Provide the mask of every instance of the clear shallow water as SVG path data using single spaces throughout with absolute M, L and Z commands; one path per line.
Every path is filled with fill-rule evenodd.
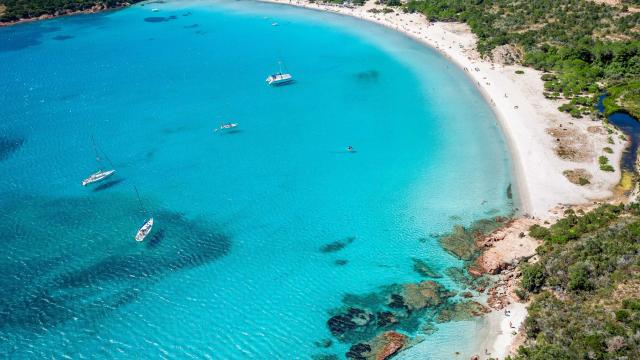
M 344 354 L 349 345 L 338 343 L 321 350 L 313 342 L 332 337 L 326 324 L 330 311 L 340 306 L 343 295 L 369 293 L 389 284 L 422 280 L 412 269 L 412 256 L 422 259 L 438 271 L 463 264 L 443 251 L 434 236 L 454 226 L 512 210 L 505 191 L 511 180 L 508 154 L 492 112 L 462 72 L 427 48 L 386 29 L 349 18 L 274 5 L 250 3 L 172 2 L 89 16 L 79 16 L 0 29 L 0 247 L 0 291 L 0 353 L 18 357 L 141 357 L 304 358 L 317 354 Z M 427 358 L 449 358 L 453 351 L 468 351 L 479 336 L 475 321 L 443 324 L 438 332 L 426 338 Z M 103 185 L 85 189 L 78 183 L 96 169 L 91 135 L 114 163 L 118 176 Z M 135 199 L 134 183 L 157 220 L 155 236 L 142 245 L 132 240 L 145 215 Z M 291 86 L 270 89 L 262 80 L 276 68 L 280 57 L 298 80 Z M 352 236 L 356 240 L 338 252 L 322 253 L 321 246 Z M 225 120 L 241 123 L 237 133 L 214 134 L 212 130 Z M 461 286 L 446 276 L 438 280 L 453 291 Z M 345 146 L 354 145 L 357 153 L 346 153 Z

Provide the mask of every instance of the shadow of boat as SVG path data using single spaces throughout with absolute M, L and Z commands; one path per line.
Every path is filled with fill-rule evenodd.
M 109 181 L 101 184 L 97 186 L 93 189 L 93 192 L 98 192 L 106 190 L 119 184 L 123 182 L 125 180 L 121 178 L 112 180 Z

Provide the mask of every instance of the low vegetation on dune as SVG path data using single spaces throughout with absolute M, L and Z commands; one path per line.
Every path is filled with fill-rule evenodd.
M 623 110 L 638 118 L 640 114 L 640 97 L 638 79 L 640 75 L 640 11 L 639 1 L 622 1 L 615 5 L 606 4 L 583 0 L 538 0 L 526 1 L 504 0 L 481 1 L 471 0 L 409 0 L 404 7 L 407 12 L 423 12 L 431 21 L 466 21 L 478 38 L 478 51 L 486 56 L 499 46 L 511 46 L 522 54 L 520 63 L 549 73 L 542 78 L 545 82 L 545 96 L 552 98 L 565 98 L 569 102 L 559 110 L 570 112 L 575 118 L 591 112 L 599 94 L 607 91 L 610 96 L 605 105 L 608 113 L 618 110 Z
M 516 360 L 537 359 L 640 359 L 640 253 L 640 204 L 626 206 L 604 205 L 588 213 L 567 212 L 566 217 L 550 227 L 532 226 L 529 234 L 545 242 L 537 249 L 539 261 L 522 265 L 521 287 L 518 291 L 519 296 L 531 299 L 528 317 L 524 324 L 526 342 L 512 359 Z

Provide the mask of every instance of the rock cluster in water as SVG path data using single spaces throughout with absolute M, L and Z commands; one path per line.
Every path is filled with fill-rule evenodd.
M 348 295 L 343 298 L 344 307 L 336 310 L 327 322 L 327 326 L 334 337 L 340 341 L 353 344 L 346 356 L 352 359 L 385 359 L 406 347 L 410 337 L 399 332 L 414 333 L 422 328 L 424 320 L 436 317 L 441 309 L 446 309 L 450 312 L 458 309 L 452 302 L 456 293 L 449 291 L 442 285 L 434 281 L 427 280 L 416 283 L 396 284 L 382 288 L 380 291 L 363 295 Z M 448 315 L 455 319 L 460 317 Z M 467 310 L 462 306 L 461 310 Z
M 508 219 L 498 216 L 490 220 L 480 220 L 473 223 L 470 227 L 466 228 L 461 225 L 455 225 L 451 233 L 440 236 L 438 240 L 441 245 L 445 250 L 461 260 L 470 261 L 478 256 L 478 247 L 476 243 L 479 239 L 487 235 L 506 223 Z
M 372 340 L 366 343 L 359 343 L 352 345 L 346 355 L 347 358 L 355 360 L 384 360 L 389 358 L 396 354 L 406 347 L 409 341 L 409 337 L 394 331 L 388 331 L 379 335 Z

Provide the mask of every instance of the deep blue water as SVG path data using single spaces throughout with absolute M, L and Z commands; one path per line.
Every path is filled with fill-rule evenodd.
M 368 294 L 388 285 L 422 280 L 412 269 L 414 257 L 425 261 L 437 272 L 464 265 L 441 248 L 435 238 L 453 226 L 512 211 L 506 190 L 511 182 L 509 155 L 492 111 L 463 73 L 432 51 L 390 30 L 349 18 L 280 6 L 243 2 L 169 2 L 86 16 L 75 16 L 0 29 L 0 273 L 0 353 L 2 357 L 183 358 L 190 356 L 223 359 L 309 358 L 319 354 L 343 355 L 351 344 L 338 342 L 327 329 L 327 320 L 347 294 Z M 448 359 L 455 350 L 467 357 L 482 334 L 482 321 L 463 321 L 436 325 L 438 332 L 424 337 L 430 350 L 420 358 Z M 92 136 L 118 172 L 106 182 L 85 189 L 79 182 L 97 169 Z M 296 78 L 295 84 L 274 89 L 263 81 L 282 59 Z M 132 238 L 146 217 L 132 186 L 138 187 L 145 208 L 157 218 L 153 234 L 142 244 Z M 240 123 L 236 132 L 216 133 L 212 130 L 227 120 Z M 464 287 L 446 275 L 436 280 L 452 291 Z M 322 247 L 337 241 L 346 245 L 335 252 L 321 252 Z M 332 338 L 332 346 L 323 349 L 313 343 Z M 357 152 L 344 151 L 351 144 Z

